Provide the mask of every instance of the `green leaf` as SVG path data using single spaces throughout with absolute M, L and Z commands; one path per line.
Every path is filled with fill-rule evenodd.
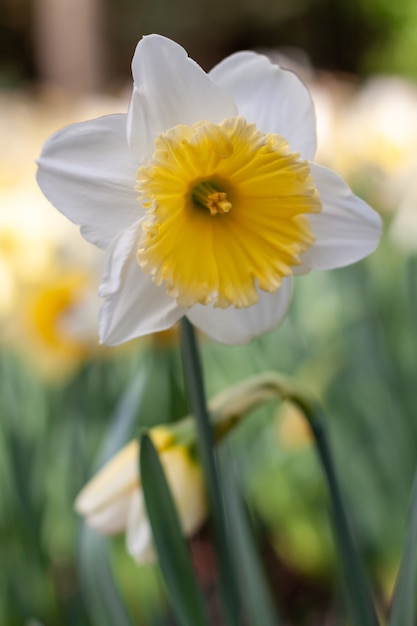
M 411 499 L 408 516 L 406 535 L 400 567 L 396 582 L 390 614 L 388 624 L 388 626 L 414 626 L 415 622 L 416 596 L 416 563 L 417 541 L 417 473 L 416 473 L 413 486 Z
M 222 480 L 224 488 L 225 502 L 231 527 L 234 531 L 230 533 L 232 545 L 233 557 L 236 565 L 235 569 L 239 574 L 240 588 L 242 600 L 249 624 L 262 624 L 262 626 L 280 626 L 281 622 L 278 618 L 265 575 L 252 530 L 247 509 L 243 500 L 235 466 L 232 460 L 230 447 L 227 447 L 227 454 L 222 455 Z
M 122 598 L 114 579 L 108 554 L 108 546 L 107 539 L 102 537 L 82 522 L 80 526 L 79 539 L 79 549 L 77 562 L 82 582 L 82 594 L 91 620 L 95 626 L 133 626 Z M 143 367 L 127 386 L 114 411 L 109 428 L 96 460 L 95 469 L 102 467 L 126 442 L 132 435 L 133 426 L 147 383 L 146 367 Z
M 191 561 L 182 532 L 175 506 L 160 460 L 151 440 L 147 434 L 143 434 L 140 439 L 140 471 L 145 502 L 148 515 L 152 529 L 154 542 L 157 552 L 160 565 L 174 613 L 182 626 L 208 626 L 203 598 L 195 578 Z
M 140 362 L 137 370 L 125 389 L 117 405 L 111 418 L 111 423 L 98 457 L 97 467 L 101 467 L 108 460 L 137 432 L 138 428 L 151 427 L 162 422 L 164 423 L 172 421 L 187 413 L 187 407 L 183 393 L 176 378 L 178 374 L 178 355 L 174 349 L 152 345 L 148 349 Z
M 138 422 L 143 424 L 155 419 L 155 402 L 151 403 L 152 393 L 156 392 L 155 381 L 159 380 L 156 372 L 164 371 L 164 381 L 168 384 L 173 368 L 171 352 L 151 349 L 147 358 L 142 360 L 139 368 L 128 384 L 112 415 L 109 427 L 94 465 L 95 469 L 102 467 L 110 458 L 116 454 L 131 437 L 136 428 Z M 96 626 L 131 626 L 131 622 L 113 577 L 108 555 L 108 544 L 106 539 L 101 537 L 83 524 L 80 533 L 80 548 L 78 562 L 83 583 L 83 597 L 88 607 L 91 618 Z M 166 387 L 160 395 L 160 389 L 155 397 L 160 399 L 161 405 L 156 412 L 158 421 L 164 418 L 169 418 L 170 408 L 166 399 Z
M 97 467 L 101 467 L 106 462 L 120 450 L 132 436 L 137 417 L 142 415 L 145 402 L 150 379 L 146 363 L 141 363 L 138 371 L 133 377 L 127 386 L 117 405 L 111 418 L 110 425 L 98 456 Z
M 93 530 L 83 525 L 80 538 L 79 557 L 80 574 L 84 593 L 84 600 L 88 608 L 90 618 L 94 626 L 133 626 L 133 623 L 127 611 L 123 600 L 117 587 L 112 573 L 108 555 L 107 541 Z

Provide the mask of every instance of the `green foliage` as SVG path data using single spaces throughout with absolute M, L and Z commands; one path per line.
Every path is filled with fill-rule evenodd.
M 245 377 L 269 369 L 290 374 L 322 398 L 328 417 L 329 438 L 350 511 L 354 511 L 354 526 L 359 548 L 373 579 L 383 591 L 391 583 L 402 549 L 404 519 L 417 457 L 415 410 L 415 347 L 417 343 L 417 305 L 416 260 L 385 242 L 373 256 L 357 266 L 298 279 L 288 318 L 280 328 L 247 346 L 228 348 L 203 340 L 203 358 L 209 397 Z M 0 532 L 2 563 L 0 574 L 0 623 L 19 626 L 32 617 L 47 626 L 92 626 L 91 608 L 87 608 L 75 560 L 78 521 L 71 508 L 76 494 L 97 466 L 142 426 L 179 417 L 189 412 L 182 388 L 178 349 L 159 346 L 153 354 L 138 347 L 135 358 L 124 356 L 105 363 L 93 362 L 60 387 L 47 386 L 10 353 L 3 352 L 0 359 Z M 283 438 L 280 419 L 269 404 L 251 415 L 233 434 L 233 448 L 238 456 L 240 477 L 248 506 L 260 519 L 277 552 L 280 563 L 303 581 L 304 589 L 320 581 L 332 598 L 332 578 L 336 567 L 327 514 L 327 499 L 321 470 L 310 444 L 293 447 Z M 157 582 L 151 595 L 142 580 L 156 577 L 144 567 L 135 581 L 136 566 L 125 564 L 124 545 L 112 545 L 110 556 L 115 582 L 136 623 L 146 623 L 146 597 L 158 597 Z M 307 618 L 298 618 L 293 626 L 308 623 Z M 406 548 L 412 556 L 412 543 L 408 538 Z M 156 602 L 165 607 L 162 594 Z
M 318 273 L 296 280 L 294 299 L 287 318 L 281 328 L 257 340 L 249 347 L 225 348 L 206 343 L 204 354 L 205 368 L 208 373 L 209 396 L 227 383 L 266 369 L 289 373 L 320 397 L 329 417 L 329 435 L 347 500 L 354 511 L 360 549 L 382 585 L 388 583 L 398 558 L 404 516 L 411 486 L 417 449 L 415 433 L 415 347 L 417 340 L 416 274 L 402 252 L 385 242 L 371 258 L 355 266 L 327 273 Z M 308 567 L 308 551 L 291 549 L 290 555 L 285 540 L 279 546 L 280 553 L 293 566 L 307 573 L 321 576 L 331 573 L 333 567 L 329 558 L 329 530 L 323 514 L 325 503 L 320 471 L 308 444 L 293 448 L 283 440 L 278 419 L 271 422 L 271 408 L 261 411 L 245 422 L 236 434 L 244 459 L 245 474 L 254 500 L 259 506 L 272 534 L 285 537 L 292 534 L 294 525 L 301 521 L 311 529 L 312 541 L 323 549 L 323 559 L 317 559 L 312 548 L 315 567 Z M 271 495 L 271 485 L 279 485 L 279 494 Z
M 372 595 L 351 526 L 343 496 L 341 492 L 333 458 L 326 431 L 325 423 L 322 416 L 320 407 L 314 402 L 295 392 L 291 399 L 301 408 L 308 421 L 312 431 L 316 448 L 324 473 L 329 491 L 332 513 L 333 528 L 342 575 L 342 583 L 346 591 L 348 609 L 351 616 L 352 622 L 355 626 L 378 626 L 378 620 L 373 602 Z
M 265 626 L 280 626 L 281 622 L 277 615 L 258 547 L 247 509 L 243 497 L 242 489 L 237 477 L 237 469 L 234 463 L 231 449 L 227 446 L 222 455 L 222 480 L 224 488 L 224 498 L 230 526 L 234 530 L 229 534 L 230 538 L 236 575 L 239 584 L 240 592 L 246 615 L 250 623 L 255 625 L 259 623 Z
M 362 62 L 362 69 L 369 73 L 389 73 L 402 75 L 417 79 L 417 6 L 413 0 L 397 0 L 397 2 L 391 2 L 387 0 L 361 0 L 365 18 L 374 25 L 375 35 L 374 41 L 370 43 L 369 49 Z
M 156 345 L 138 349 L 135 353 L 90 363 L 69 380 L 59 386 L 46 383 L 12 354 L 4 352 L 0 359 L 0 538 L 3 566 L 0 570 L 0 623 L 10 626 L 20 626 L 32 615 L 49 626 L 73 623 L 82 626 L 99 624 L 86 596 L 85 578 L 80 577 L 76 561 L 79 521 L 73 509 L 75 497 L 92 473 L 134 435 L 140 425 L 151 425 L 183 416 L 187 411 L 180 375 L 178 350 L 171 346 Z M 89 555 L 88 562 L 81 563 L 81 569 L 87 565 L 90 571 L 100 570 L 102 577 L 97 578 L 96 585 L 105 578 L 106 557 L 93 548 L 106 543 L 91 535 L 84 556 Z M 148 610 L 131 600 L 136 619 L 141 620 Z M 156 597 L 154 592 L 143 595 L 145 599 Z M 115 570 L 121 575 L 123 568 L 122 562 Z
M 417 474 L 416 474 L 410 503 L 410 507 L 406 534 L 403 549 L 403 553 L 395 589 L 388 624 L 388 626 L 413 626 L 415 623 L 416 601 L 415 597 L 416 579 L 417 541 Z
M 120 626 L 134 626 L 128 613 L 124 602 L 115 582 L 111 564 L 108 555 L 108 547 L 105 539 L 84 525 L 81 531 L 79 550 L 80 573 L 84 598 L 88 611 L 93 626 L 112 626 L 116 624 Z
M 140 470 L 145 501 L 161 568 L 174 612 L 181 626 L 208 626 L 203 598 L 194 575 L 193 568 L 183 535 L 173 499 L 165 477 L 163 469 L 157 453 L 148 434 L 143 434 L 140 439 Z
M 204 475 L 214 532 L 214 541 L 219 571 L 219 585 L 223 601 L 223 610 L 225 615 L 226 623 L 231 626 L 239 626 L 241 609 L 235 581 L 235 574 L 232 563 L 229 535 L 218 466 L 217 452 L 214 446 L 214 437 L 210 422 L 210 416 L 208 412 L 202 368 L 194 328 L 186 317 L 181 322 L 181 342 L 184 372 L 184 377 L 190 400 L 190 406 L 196 421 L 196 427 L 198 435 L 198 448 Z

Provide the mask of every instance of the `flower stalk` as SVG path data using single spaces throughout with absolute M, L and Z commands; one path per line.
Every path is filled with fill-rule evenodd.
M 333 527 L 341 561 L 343 573 L 343 580 L 348 602 L 348 607 L 353 626 L 379 626 L 379 622 L 368 583 L 349 522 L 330 447 L 321 408 L 315 399 L 308 396 L 305 392 L 298 389 L 289 381 L 278 374 L 268 373 L 261 376 L 265 389 L 274 390 L 276 395 L 295 404 L 302 412 L 308 422 L 314 438 L 317 451 L 326 479 L 332 506 Z
M 206 402 L 202 370 L 194 330 L 187 318 L 181 318 L 181 341 L 185 381 L 192 412 L 195 416 L 199 448 L 200 458 L 205 478 L 209 504 L 214 528 L 215 543 L 220 579 L 220 588 L 222 596 L 224 612 L 227 624 L 239 626 L 240 622 L 240 609 L 236 584 L 236 577 L 232 565 L 232 556 L 230 552 L 230 543 L 228 539 L 227 522 L 222 497 L 218 465 L 214 448 L 214 437 Z

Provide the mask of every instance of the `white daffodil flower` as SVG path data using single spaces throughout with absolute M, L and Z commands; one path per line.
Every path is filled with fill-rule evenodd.
M 138 43 L 132 64 L 134 87 L 128 114 L 112 115 L 66 127 L 47 140 L 39 160 L 38 181 L 43 192 L 55 206 L 80 227 L 85 239 L 106 250 L 105 272 L 99 293 L 104 299 L 99 318 L 100 340 L 112 346 L 171 326 L 183 315 L 210 337 L 227 344 L 244 343 L 278 325 L 286 313 L 290 300 L 292 275 L 346 266 L 371 253 L 378 244 L 381 228 L 380 216 L 354 194 L 337 174 L 312 162 L 316 148 L 315 117 L 310 95 L 296 75 L 271 63 L 266 57 L 249 51 L 232 54 L 207 74 L 175 42 L 157 35 L 146 36 Z
M 156 559 L 152 538 L 152 533 L 145 506 L 139 472 L 139 445 L 137 440 L 133 440 L 122 449 L 95 475 L 79 494 L 75 503 L 76 511 L 85 517 L 88 525 L 105 535 L 112 535 L 125 532 L 127 551 L 140 563 L 152 562 Z M 157 427 L 150 430 L 150 435 L 159 454 L 177 509 L 183 531 L 186 536 L 192 536 L 205 520 L 207 515 L 207 508 L 203 476 L 199 465 L 191 455 L 187 447 L 178 443 L 167 428 Z

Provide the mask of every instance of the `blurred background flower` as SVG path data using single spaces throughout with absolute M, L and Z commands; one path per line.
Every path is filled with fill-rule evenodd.
M 4 0 L 0 17 L 0 405 L 0 534 L 2 561 L 0 572 L 0 623 L 17 626 L 34 616 L 49 626 L 105 626 L 105 619 L 94 602 L 94 590 L 104 598 L 110 567 L 136 624 L 154 624 L 157 607 L 166 610 L 156 566 L 134 567 L 117 538 L 105 544 L 79 526 L 72 502 L 93 472 L 135 435 L 138 427 L 176 420 L 187 413 L 175 332 L 104 352 L 96 343 L 96 297 L 101 261 L 72 225 L 47 203 L 35 183 L 36 160 L 46 137 L 64 125 L 114 111 L 128 110 L 129 63 L 140 35 L 155 31 L 175 39 L 207 70 L 228 53 L 245 48 L 261 49 L 300 73 L 311 90 L 316 107 L 319 145 L 317 160 L 345 177 L 356 192 L 383 214 L 387 236 L 375 255 L 356 266 L 298 281 L 288 318 L 281 328 L 246 347 L 225 348 L 204 340 L 203 355 L 209 396 L 251 374 L 273 368 L 294 375 L 324 400 L 338 468 L 355 521 L 360 546 L 381 596 L 387 597 L 399 559 L 406 508 L 416 460 L 415 383 L 417 328 L 416 242 L 417 238 L 416 145 L 417 15 L 413 1 L 358 0 L 333 3 L 328 0 L 251 0 L 156 2 L 117 0 Z M 265 405 L 236 428 L 232 439 L 252 509 L 272 550 L 280 604 L 295 626 L 331 621 L 337 598 L 334 582 L 335 564 L 324 485 L 315 453 L 294 412 Z

